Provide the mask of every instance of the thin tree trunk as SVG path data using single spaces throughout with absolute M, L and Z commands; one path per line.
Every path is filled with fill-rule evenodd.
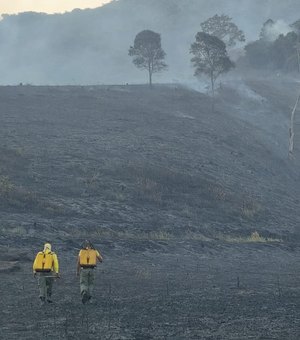
M 298 43 L 297 49 L 297 53 L 298 67 L 298 71 L 300 74 L 300 43 Z
M 212 96 L 212 112 L 214 112 L 214 107 L 215 93 L 214 84 L 214 80 L 213 73 L 211 73 L 211 80 Z
M 296 48 L 297 55 L 298 67 L 298 71 L 300 74 L 300 35 L 298 35 L 298 40 L 295 46 Z
M 150 61 L 148 62 L 148 66 L 149 80 L 149 86 L 152 87 L 152 70 Z
M 294 144 L 294 120 L 295 114 L 299 101 L 300 97 L 300 93 L 299 93 L 294 107 L 292 111 L 290 120 L 289 137 L 289 157 L 292 158 L 293 158 Z

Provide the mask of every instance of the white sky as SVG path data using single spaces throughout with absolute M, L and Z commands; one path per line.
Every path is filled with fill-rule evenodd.
M 104 4 L 111 1 L 109 0 L 0 0 L 0 14 L 13 14 L 21 12 L 32 11 L 36 12 L 57 13 L 61 13 L 72 10 L 75 8 L 82 8 L 80 9 L 89 8 L 94 8 L 99 7 Z

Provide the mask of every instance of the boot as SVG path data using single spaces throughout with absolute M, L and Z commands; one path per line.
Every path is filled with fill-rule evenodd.
M 82 296 L 82 303 L 85 304 L 89 299 L 89 297 L 86 291 L 83 291 Z
M 49 294 L 47 298 L 47 302 L 50 303 L 52 303 L 53 302 L 51 296 L 51 294 Z

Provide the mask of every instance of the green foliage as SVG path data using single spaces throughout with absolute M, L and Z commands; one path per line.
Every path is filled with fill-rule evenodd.
M 132 56 L 134 65 L 138 68 L 147 70 L 149 74 L 149 83 L 152 84 L 152 73 L 160 72 L 168 67 L 164 61 L 166 54 L 161 46 L 161 39 L 160 34 L 154 32 L 150 30 L 144 30 L 137 34 L 134 41 L 134 46 L 129 47 L 129 56 Z
M 226 43 L 227 46 L 235 46 L 237 41 L 241 42 L 245 42 L 245 37 L 243 31 L 238 29 L 237 25 L 232 22 L 232 18 L 226 15 L 215 15 L 204 22 L 200 24 L 202 31 L 210 35 L 215 36 L 221 40 Z

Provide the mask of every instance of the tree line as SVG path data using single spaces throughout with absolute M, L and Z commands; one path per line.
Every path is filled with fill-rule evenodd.
M 190 45 L 191 62 L 194 69 L 194 75 L 197 77 L 204 75 L 210 78 L 212 94 L 214 97 L 215 82 L 218 77 L 234 68 L 235 64 L 230 58 L 228 54 L 228 49 L 232 48 L 239 42 L 245 42 L 245 35 L 232 20 L 229 16 L 216 14 L 200 24 L 201 30 L 195 34 L 195 41 Z M 246 44 L 244 48 L 244 55 L 240 58 L 239 62 L 248 67 L 259 69 L 280 70 L 289 72 L 300 71 L 300 19 L 290 26 L 290 31 L 285 34 L 278 34 L 274 37 L 270 37 L 271 33 L 275 31 L 277 23 L 270 19 L 263 24 L 258 40 Z M 139 69 L 148 71 L 149 85 L 152 86 L 153 74 L 167 70 L 167 65 L 165 61 L 166 54 L 162 47 L 160 34 L 150 30 L 145 30 L 138 33 L 134 40 L 134 44 L 129 49 L 129 54 L 133 59 L 133 63 Z
M 229 58 L 227 50 L 227 46 L 234 46 L 237 41 L 245 41 L 244 33 L 233 23 L 231 18 L 225 15 L 216 15 L 201 23 L 201 31 L 196 34 L 195 41 L 191 44 L 190 51 L 192 55 L 191 61 L 195 71 L 194 76 L 199 77 L 203 74 L 210 78 L 212 90 L 214 96 L 215 81 L 220 75 L 227 72 L 234 67 L 234 63 Z M 152 86 L 152 78 L 153 74 L 167 69 L 167 64 L 164 62 L 166 54 L 161 45 L 161 38 L 160 34 L 149 30 L 145 30 L 138 33 L 134 40 L 134 44 L 129 49 L 129 56 L 133 57 L 133 63 L 137 68 L 148 71 L 149 85 Z
M 259 39 L 245 46 L 245 51 L 244 64 L 253 68 L 260 69 L 266 69 L 271 71 L 300 72 L 300 20 L 297 21 L 290 25 L 290 31 L 285 34 L 282 33 L 276 36 L 272 36 L 271 32 L 276 30 L 277 23 L 270 19 L 264 23 L 259 36 Z

